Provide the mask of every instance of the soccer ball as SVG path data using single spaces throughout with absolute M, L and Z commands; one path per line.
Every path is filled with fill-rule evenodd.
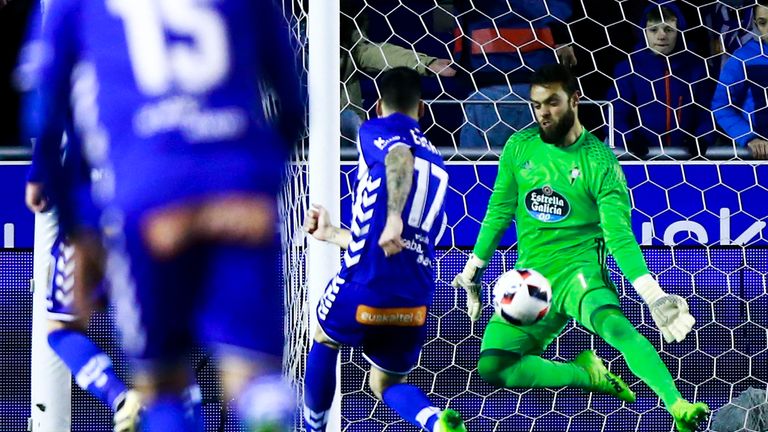
M 531 325 L 542 319 L 550 309 L 552 293 L 550 283 L 543 275 L 532 269 L 514 269 L 501 275 L 493 288 L 494 296 L 494 304 L 496 313 L 513 325 Z

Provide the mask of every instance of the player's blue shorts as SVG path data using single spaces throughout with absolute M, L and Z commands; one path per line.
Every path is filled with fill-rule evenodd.
M 397 374 L 407 374 L 416 366 L 420 352 L 426 337 L 426 320 L 429 306 L 427 302 L 392 296 L 384 288 L 375 289 L 362 285 L 344 281 L 337 275 L 329 283 L 324 294 L 317 307 L 318 322 L 327 335 L 337 343 L 362 348 L 364 357 L 374 366 L 386 372 Z
M 109 255 L 107 265 L 107 272 L 112 288 L 111 296 L 126 353 L 136 361 L 139 367 L 177 363 L 195 346 L 204 345 L 218 351 L 231 352 L 244 357 L 254 353 L 281 356 L 283 351 L 283 293 L 276 270 L 279 266 L 279 244 L 276 240 L 267 246 L 260 247 L 226 244 L 200 244 L 191 246 L 173 258 L 161 260 L 151 256 L 141 236 L 141 212 L 130 215 L 112 216 L 107 225 L 117 229 L 117 234 L 108 240 Z
M 57 236 L 52 246 L 46 297 L 48 318 L 53 320 L 69 322 L 78 318 L 75 308 L 74 295 L 75 270 L 74 253 L 74 248 L 63 236 Z M 106 299 L 106 290 L 101 282 L 92 293 L 94 304 L 104 303 Z

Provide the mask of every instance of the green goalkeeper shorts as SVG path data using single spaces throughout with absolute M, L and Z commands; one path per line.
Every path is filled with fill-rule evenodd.
M 606 308 L 621 308 L 616 289 L 608 276 L 608 270 L 597 263 L 586 263 L 582 262 L 569 264 L 565 270 L 560 264 L 558 271 L 548 268 L 533 268 L 545 276 L 551 283 L 553 296 L 550 310 L 542 320 L 530 326 L 519 326 L 509 323 L 497 314 L 493 315 L 486 328 L 482 339 L 481 354 L 488 350 L 502 350 L 521 355 L 540 355 L 562 331 L 571 317 L 594 333 L 592 320 L 597 312 Z

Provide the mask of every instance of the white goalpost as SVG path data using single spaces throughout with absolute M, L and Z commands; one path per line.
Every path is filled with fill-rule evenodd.
M 33 293 L 31 368 L 31 415 L 28 421 L 28 432 L 67 432 L 71 430 L 72 407 L 71 374 L 68 368 L 48 344 L 47 335 L 47 294 L 51 268 L 51 257 L 50 252 L 58 231 L 55 211 L 50 211 L 45 213 L 35 215 L 33 278 L 30 282 L 30 288 Z
M 54 210 L 44 213 L 35 215 L 34 236 L 33 278 L 30 282 L 30 289 L 33 294 L 33 300 L 31 350 L 30 416 L 28 420 L 27 431 L 32 432 L 67 432 L 71 431 L 72 415 L 72 402 L 71 373 L 65 364 L 50 347 L 47 340 L 47 293 L 50 276 L 51 257 L 50 252 L 58 232 L 57 219 Z M 42 13 L 45 13 L 49 0 L 40 0 Z
M 309 133 L 308 171 L 309 193 L 309 202 L 322 204 L 327 208 L 335 225 L 339 226 L 340 214 L 340 120 L 338 109 L 340 102 L 340 60 L 339 53 L 340 37 L 339 33 L 340 11 L 339 0 L 310 1 L 308 19 L 308 38 L 311 42 L 308 47 Z M 315 308 L 323 293 L 326 285 L 340 267 L 340 249 L 334 245 L 309 239 L 308 244 L 307 263 L 307 300 L 310 325 L 308 336 L 311 343 L 317 324 Z M 332 432 L 340 431 L 340 364 L 337 364 L 337 377 L 336 396 L 328 418 L 327 431 Z M 310 417 L 308 421 L 316 421 Z

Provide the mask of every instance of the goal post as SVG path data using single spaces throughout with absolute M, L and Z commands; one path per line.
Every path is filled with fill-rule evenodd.
M 307 173 L 309 188 L 309 205 L 316 203 L 326 207 L 331 217 L 331 223 L 338 226 L 340 222 L 340 185 L 339 181 L 340 151 L 340 118 L 338 114 L 340 99 L 339 19 L 340 15 L 339 0 L 310 1 L 307 18 L 308 50 L 309 136 Z M 340 267 L 338 246 L 308 238 L 306 263 L 307 279 L 307 321 L 309 325 L 307 348 L 311 347 L 312 341 L 317 325 L 315 307 L 320 300 L 327 284 Z M 331 432 L 341 431 L 340 414 L 340 366 L 336 368 L 336 394 L 328 417 L 327 430 Z
M 72 405 L 71 373 L 66 365 L 49 346 L 47 337 L 48 329 L 47 296 L 48 286 L 50 282 L 51 250 L 58 232 L 57 219 L 54 211 L 35 214 L 33 269 L 33 279 L 29 282 L 32 293 L 31 382 L 30 415 L 28 426 L 29 432 L 67 432 L 71 431 Z
M 30 386 L 30 415 L 27 426 L 28 432 L 70 432 L 72 423 L 72 399 L 71 374 L 67 366 L 49 346 L 47 337 L 48 329 L 47 298 L 51 260 L 51 250 L 58 232 L 57 218 L 54 209 L 48 212 L 36 214 L 34 223 L 33 258 L 33 279 L 29 282 L 32 293 L 31 379 Z M 48 4 L 52 0 L 40 0 L 40 13 L 45 14 Z

